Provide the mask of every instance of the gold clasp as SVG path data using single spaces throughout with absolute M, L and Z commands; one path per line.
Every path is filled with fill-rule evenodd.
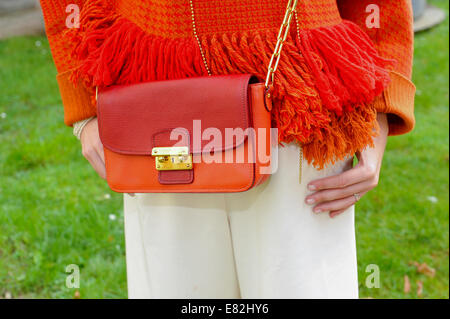
M 152 155 L 155 159 L 156 170 L 160 171 L 177 170 L 193 170 L 192 156 L 189 152 L 189 147 L 154 147 L 152 150 Z

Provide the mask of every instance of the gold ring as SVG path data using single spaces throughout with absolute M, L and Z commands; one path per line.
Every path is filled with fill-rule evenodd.
M 359 201 L 361 197 L 360 194 L 356 193 L 354 194 L 353 195 L 357 203 Z

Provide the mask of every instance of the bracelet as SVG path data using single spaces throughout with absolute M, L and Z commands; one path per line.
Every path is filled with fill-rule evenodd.
M 91 117 L 78 122 L 77 122 L 73 124 L 73 133 L 80 141 L 82 131 L 87 124 L 93 119 L 96 117 Z

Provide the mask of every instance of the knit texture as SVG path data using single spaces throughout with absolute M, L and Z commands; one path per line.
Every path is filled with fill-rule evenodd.
M 339 7 L 335 0 L 299 1 L 296 19 L 293 23 L 275 78 L 273 125 L 279 128 L 279 141 L 283 143 L 296 142 L 303 145 L 305 158 L 319 168 L 350 155 L 371 144 L 377 130 L 376 111 L 389 113 L 391 134 L 402 134 L 412 129 L 414 121 L 413 110 L 414 87 L 409 81 L 412 53 L 412 19 L 409 1 L 361 1 L 339 0 Z M 147 1 L 129 0 L 95 0 L 77 1 L 81 8 L 81 28 L 68 30 L 61 26 L 66 16 L 64 4 L 75 1 L 41 0 L 47 27 L 47 32 L 58 72 L 67 72 L 59 82 L 65 108 L 67 125 L 95 114 L 94 104 L 86 99 L 94 86 L 104 86 L 207 75 L 198 44 L 193 36 L 191 12 L 188 0 L 151 0 Z M 194 0 L 195 20 L 207 63 L 213 75 L 240 73 L 252 73 L 263 81 L 283 16 L 287 0 Z M 365 27 L 365 3 L 380 3 L 382 27 L 375 32 Z M 68 79 L 77 86 L 69 87 Z M 398 21 L 392 22 L 392 17 L 399 17 Z
M 75 122 L 97 115 L 95 103 L 93 103 L 94 91 L 91 87 L 86 87 L 80 80 L 75 86 L 73 82 L 70 78 L 74 72 L 69 70 L 58 74 L 56 78 L 61 92 L 61 95 L 64 108 L 64 121 L 67 125 L 71 125 Z

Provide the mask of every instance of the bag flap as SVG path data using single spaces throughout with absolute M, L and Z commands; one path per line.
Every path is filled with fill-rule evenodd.
M 104 146 L 117 153 L 136 155 L 150 155 L 153 147 L 171 146 L 179 141 L 174 140 L 172 145 L 155 145 L 156 137 L 177 128 L 186 129 L 189 136 L 189 144 L 192 153 L 200 153 L 205 145 L 211 146 L 211 135 L 207 134 L 205 141 L 200 137 L 204 129 L 214 128 L 220 131 L 223 140 L 213 147 L 217 150 L 224 150 L 231 149 L 242 144 L 247 136 L 238 136 L 231 141 L 225 141 L 225 128 L 245 130 L 251 125 L 249 115 L 249 100 L 248 91 L 250 82 L 256 79 L 249 74 L 240 75 L 214 76 L 164 81 L 159 81 L 129 85 L 120 85 L 101 89 L 98 94 L 98 113 L 100 138 Z M 196 125 L 196 132 L 192 132 L 194 120 L 201 120 L 201 130 Z M 197 138 L 195 143 L 192 138 Z

